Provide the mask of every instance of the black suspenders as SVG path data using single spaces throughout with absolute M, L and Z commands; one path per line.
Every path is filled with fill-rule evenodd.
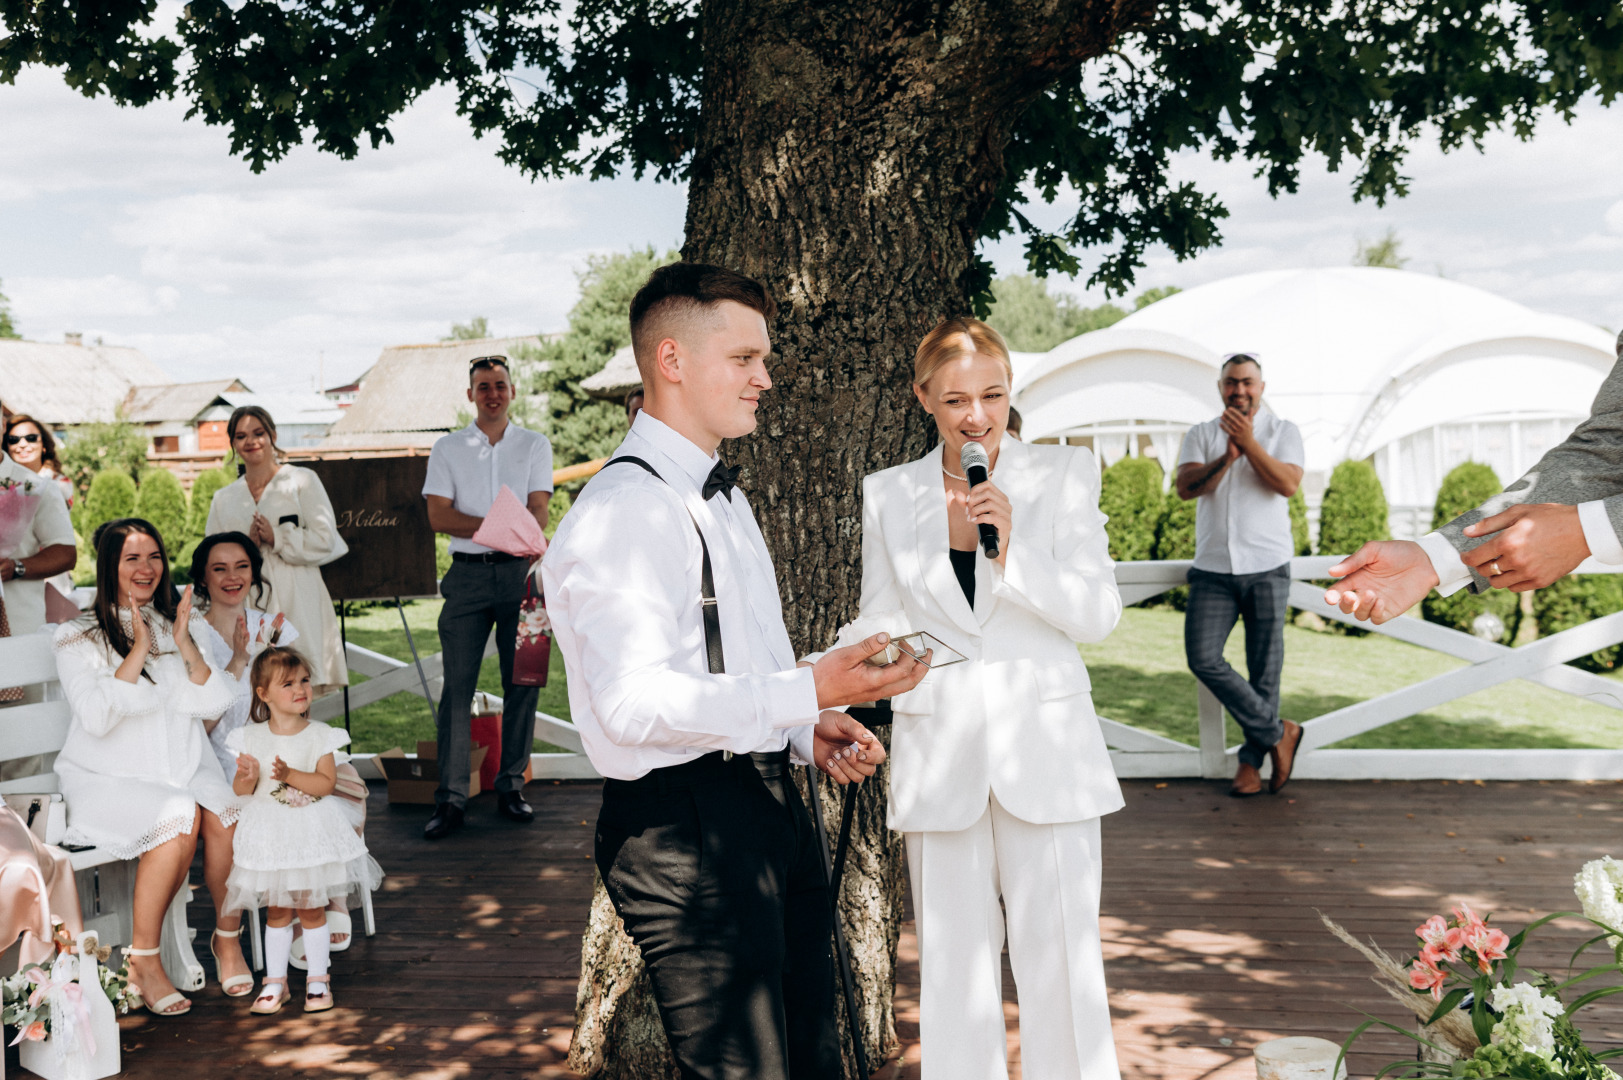
M 715 593 L 711 560 L 703 532 L 689 510 L 689 515 L 701 542 L 702 558 L 701 589 L 701 604 L 708 668 L 711 674 L 725 674 L 725 664 L 719 620 L 718 604 Z M 664 478 L 646 460 L 633 456 L 624 456 L 611 459 L 603 468 L 622 462 L 637 465 L 664 483 Z

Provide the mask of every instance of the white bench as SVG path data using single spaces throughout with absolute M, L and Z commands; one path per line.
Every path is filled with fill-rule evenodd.
M 0 682 L 7 686 L 43 686 L 45 701 L 0 708 L 0 761 L 53 754 L 62 748 L 71 724 L 71 711 L 59 685 L 51 634 L 41 633 L 0 639 Z M 103 944 L 131 945 L 133 936 L 133 896 L 136 860 L 120 860 L 96 848 L 70 853 L 86 930 L 95 930 Z M 179 991 L 190 992 L 204 987 L 204 972 L 191 946 L 194 933 L 186 923 L 187 888 L 179 889 L 162 922 L 161 957 L 166 973 Z M 54 771 L 0 781 L 0 793 L 54 793 L 60 791 Z

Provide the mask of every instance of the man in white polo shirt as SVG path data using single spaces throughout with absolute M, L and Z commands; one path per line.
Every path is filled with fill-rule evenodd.
M 0 589 L 11 634 L 20 635 L 36 632 L 45 622 L 45 579 L 72 569 L 77 559 L 76 541 L 67 507 L 59 484 L 13 462 L 6 454 L 0 453 L 0 480 L 27 487 L 38 499 L 39 503 L 29 531 L 12 557 L 0 558 Z
M 1305 456 L 1298 427 L 1261 408 L 1264 385 L 1260 363 L 1250 353 L 1227 356 L 1220 370 L 1219 391 L 1226 408 L 1221 416 L 1190 429 L 1183 441 L 1176 480 L 1179 497 L 1198 500 L 1196 554 L 1189 576 L 1189 597 L 1185 620 L 1185 642 L 1189 668 L 1225 706 L 1246 735 L 1230 794 L 1239 797 L 1261 793 L 1260 768 L 1265 756 L 1274 760 L 1270 790 L 1277 793 L 1288 781 L 1301 734 L 1300 726 L 1279 716 L 1279 693 L 1293 546 L 1288 501 L 1300 484 Z M 1244 621 L 1248 677 L 1242 677 L 1224 658 L 1224 648 L 1237 620 Z
M 533 746 L 537 688 L 512 685 L 517 626 L 530 562 L 471 541 L 504 484 L 521 499 L 543 528 L 547 522 L 552 482 L 552 451 L 547 437 L 510 423 L 507 413 L 516 394 L 505 356 L 483 356 L 471 362 L 468 398 L 477 409 L 474 424 L 438 439 L 432 450 L 423 491 L 432 528 L 450 536 L 452 564 L 440 585 L 444 603 L 438 622 L 444 665 L 444 686 L 437 716 L 440 780 L 434 814 L 425 827 L 425 838 L 438 839 L 461 828 L 468 792 L 472 704 L 487 639 L 495 626 L 504 697 L 500 770 L 495 785 L 500 813 L 523 824 L 533 820 L 533 810 L 523 799 L 524 774 Z

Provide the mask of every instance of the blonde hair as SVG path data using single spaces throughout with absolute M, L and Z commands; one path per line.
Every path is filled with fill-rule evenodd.
M 268 647 L 256 657 L 251 669 L 250 682 L 252 699 L 249 708 L 249 718 L 256 723 L 267 723 L 271 716 L 269 705 L 260 695 L 259 691 L 267 689 L 275 679 L 286 673 L 301 671 L 312 674 L 309 664 L 294 650 L 285 646 Z
M 939 369 L 953 361 L 978 354 L 990 356 L 1000 361 L 1012 387 L 1013 373 L 1008 347 L 997 330 L 979 320 L 967 317 L 945 318 L 924 336 L 915 354 L 913 385 L 924 387 Z

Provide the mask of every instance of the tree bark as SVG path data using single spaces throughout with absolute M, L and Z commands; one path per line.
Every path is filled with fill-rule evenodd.
M 934 440 L 934 427 L 910 390 L 912 357 L 921 336 L 944 316 L 968 314 L 978 227 L 1005 176 L 1003 152 L 1013 125 L 1038 94 L 1153 12 L 1153 0 L 971 0 L 952 4 L 919 2 L 808 4 L 801 0 L 704 0 L 701 16 L 704 74 L 701 127 L 691 173 L 684 259 L 726 265 L 765 282 L 781 307 L 773 327 L 772 391 L 762 397 L 758 431 L 723 451 L 744 468 L 742 478 L 776 564 L 786 621 L 799 652 L 826 647 L 857 608 L 860 589 L 860 484 L 867 474 L 917 458 Z M 884 829 L 885 784 L 866 783 L 841 903 L 862 983 L 871 1066 L 896 1045 L 891 1004 L 902 882 L 900 838 Z M 837 814 L 838 795 L 830 793 L 824 809 Z M 577 1032 L 602 1033 L 608 1029 L 589 1022 Z M 582 987 L 598 975 L 584 963 Z

